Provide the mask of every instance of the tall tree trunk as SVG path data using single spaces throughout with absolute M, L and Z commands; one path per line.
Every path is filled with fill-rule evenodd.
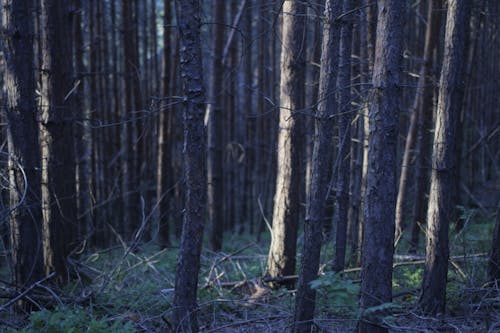
M 325 217 L 325 208 L 329 179 L 331 172 L 330 168 L 333 146 L 333 117 L 336 105 L 333 92 L 335 88 L 338 56 L 338 46 L 340 31 L 340 26 L 336 18 L 340 14 L 342 6 L 341 2 L 337 0 L 327 0 L 325 11 L 326 20 L 324 24 L 319 85 L 318 106 L 315 119 L 315 128 L 310 189 L 307 201 L 307 208 L 304 231 L 304 244 L 295 307 L 294 332 L 310 332 L 314 313 L 316 291 L 310 287 L 310 282 L 317 278 L 319 266 L 322 238 L 323 224 Z
M 75 160 L 73 126 L 74 114 L 71 103 L 73 96 L 71 53 L 71 42 L 70 35 L 71 29 L 67 2 L 62 0 L 42 0 L 42 111 L 40 127 L 41 131 L 42 177 L 43 241 L 45 274 L 56 271 L 59 281 L 66 281 L 68 277 L 66 262 L 74 243 L 74 232 L 77 220 L 76 211 Z
M 164 0 L 164 18 L 162 68 L 162 92 L 163 98 L 166 98 L 167 103 L 167 107 L 160 107 L 158 120 L 157 169 L 157 177 L 156 182 L 157 186 L 156 193 L 156 198 L 158 205 L 157 221 L 158 225 L 158 241 L 161 247 L 166 247 L 170 243 L 169 238 L 170 234 L 169 229 L 170 211 L 169 209 L 172 205 L 171 200 L 173 196 L 169 194 L 172 190 L 173 179 L 172 174 L 173 170 L 169 164 L 172 156 L 171 151 L 172 130 L 171 127 L 173 109 L 170 107 L 171 101 L 168 97 L 171 95 L 170 84 L 172 72 L 171 60 L 172 56 L 171 47 L 171 30 L 170 26 L 171 18 L 171 2 L 168 0 Z
M 214 0 L 215 12 L 212 38 L 212 52 L 211 75 L 209 95 L 207 133 L 207 184 L 208 188 L 207 199 L 208 221 L 211 228 L 210 239 L 211 248 L 215 251 L 221 250 L 222 244 L 222 240 L 224 228 L 223 197 L 223 178 L 222 180 L 223 156 L 222 152 L 223 146 L 222 138 L 223 104 L 223 96 L 222 92 L 223 82 L 223 66 L 222 62 L 223 48 L 225 13 L 225 2 L 222 0 Z
M 40 231 L 42 227 L 42 211 L 40 207 L 40 191 L 41 181 L 39 173 L 40 160 L 35 93 L 33 32 L 33 10 L 32 3 L 22 0 L 3 0 L 1 4 L 3 13 L 2 20 L 2 41 L 5 63 L 3 74 L 4 103 L 8 123 L 7 132 L 9 157 L 10 207 L 10 238 L 13 266 L 13 283 L 20 292 L 42 278 L 43 272 L 42 247 Z M 20 306 L 25 310 L 31 311 L 31 303 L 24 303 Z
M 445 50 L 439 87 L 439 94 L 434 135 L 431 182 L 430 193 L 427 214 L 426 260 L 419 306 L 425 313 L 430 314 L 444 313 L 449 252 L 448 241 L 449 222 L 453 217 L 454 202 L 452 192 L 457 163 L 456 148 L 456 123 L 460 114 L 463 92 L 463 66 L 466 30 L 468 11 L 468 1 L 450 0 L 448 4 L 445 41 Z
M 338 116 L 338 156 L 339 162 L 336 185 L 336 208 L 334 218 L 334 222 L 336 226 L 335 256 L 333 262 L 333 270 L 337 272 L 344 269 L 345 263 L 347 228 L 349 204 L 350 163 L 350 156 L 349 152 L 351 137 L 351 123 L 352 119 L 351 106 L 351 67 L 352 33 L 353 17 L 349 14 L 344 16 L 341 31 L 339 57 L 339 68 L 337 84 L 337 90 L 339 94 L 338 108 L 337 112 Z M 352 9 L 353 5 L 352 1 L 344 1 L 343 8 L 343 13 L 347 13 Z
M 302 2 L 294 0 L 284 1 L 282 11 L 283 15 L 282 38 L 280 98 L 280 113 L 278 143 L 278 160 L 275 196 L 274 198 L 272 236 L 267 265 L 267 274 L 272 277 L 288 275 L 295 273 L 297 232 L 298 224 L 300 171 L 299 158 L 300 154 L 299 143 L 300 138 L 298 131 L 299 124 L 296 120 L 297 116 L 296 112 L 302 109 L 304 105 L 305 51 L 303 43 L 305 31 L 305 20 L 306 6 Z
M 365 202 L 364 207 L 364 223 L 362 265 L 362 276 L 360 305 L 363 310 L 392 300 L 392 274 L 394 230 L 394 219 L 396 200 L 396 168 L 397 164 L 396 151 L 397 147 L 400 89 L 399 83 L 401 70 L 400 65 L 402 58 L 402 40 L 403 2 L 396 0 L 378 1 L 378 17 L 375 56 L 371 93 L 371 102 L 369 112 L 370 129 L 368 159 L 368 169 Z M 366 320 L 362 318 L 359 325 L 359 332 L 387 332 L 387 329 L 372 320 Z
M 420 115 L 424 110 L 425 107 L 430 108 L 432 116 L 432 80 L 428 79 L 432 66 L 432 56 L 436 43 L 439 38 L 440 19 L 435 13 L 434 0 L 429 0 L 427 8 L 427 25 L 423 56 L 423 64 L 420 71 L 414 101 L 411 110 L 410 126 L 407 134 L 399 181 L 399 185 L 396 208 L 395 223 L 396 228 L 395 235 L 395 242 L 397 244 L 405 228 L 405 221 L 404 208 L 409 185 L 409 175 L 410 161 L 416 147 Z M 419 196 L 419 192 L 415 192 Z
M 434 55 L 439 37 L 439 31 L 441 26 L 442 16 L 441 12 L 442 4 L 442 0 L 430 0 L 428 6 L 427 20 L 428 24 L 424 49 L 424 67 L 422 71 L 425 76 L 421 96 L 415 96 L 421 99 L 418 108 L 418 136 L 417 140 L 418 148 L 418 153 L 415 166 L 416 170 L 416 185 L 415 192 L 416 194 L 411 223 L 411 238 L 409 252 L 416 253 L 418 246 L 420 235 L 420 226 L 425 224 L 427 208 L 430 158 L 430 139 L 434 106 L 433 100 L 435 87 L 434 80 L 435 75 L 433 67 L 435 67 Z
M 184 107 L 183 115 L 184 131 L 184 173 L 186 188 L 186 200 L 183 221 L 183 227 L 176 270 L 174 300 L 173 298 L 175 328 L 183 332 L 198 332 L 198 327 L 196 317 L 196 302 L 198 275 L 200 266 L 200 257 L 205 217 L 207 188 L 206 179 L 206 145 L 204 125 L 205 95 L 203 86 L 200 33 L 200 10 L 198 0 L 176 0 L 176 13 L 180 38 L 180 54 L 181 76 L 183 83 L 184 97 L 183 101 Z

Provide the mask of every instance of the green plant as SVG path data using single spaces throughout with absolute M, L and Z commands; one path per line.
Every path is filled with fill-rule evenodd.
M 27 333 L 103 333 L 113 332 L 117 333 L 132 333 L 136 331 L 131 323 L 120 320 L 112 320 L 108 318 L 96 318 L 91 315 L 89 311 L 80 307 L 59 306 L 52 310 L 45 309 L 32 313 L 29 319 L 31 324 L 20 332 Z
M 311 281 L 310 286 L 311 288 L 316 290 L 319 294 L 323 294 L 328 299 L 328 303 L 333 306 L 346 308 L 349 310 L 354 310 L 357 306 L 359 291 L 359 286 L 352 283 L 352 281 L 343 279 L 338 273 L 328 272 L 315 280 Z

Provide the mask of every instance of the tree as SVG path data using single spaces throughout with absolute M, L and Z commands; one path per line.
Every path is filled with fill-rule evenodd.
M 184 107 L 183 115 L 184 133 L 184 151 L 185 203 L 185 209 L 183 219 L 183 227 L 176 270 L 174 300 L 174 322 L 181 332 L 197 332 L 196 309 L 196 302 L 198 275 L 200 266 L 200 257 L 204 225 L 207 193 L 205 156 L 206 148 L 204 125 L 205 95 L 203 86 L 200 38 L 200 10 L 198 0 L 176 0 L 176 13 L 180 38 L 180 67 L 184 93 L 183 103 Z
M 221 249 L 224 226 L 223 201 L 223 183 L 222 174 L 223 168 L 222 145 L 222 126 L 223 116 L 222 103 L 223 63 L 222 65 L 224 31 L 225 3 L 223 0 L 215 0 L 213 3 L 215 10 L 213 30 L 212 49 L 213 54 L 211 65 L 212 70 L 210 79 L 209 102 L 207 106 L 208 117 L 207 130 L 207 179 L 208 193 L 207 200 L 208 218 L 211 228 L 210 239 L 210 243 L 213 250 L 217 251 Z
M 439 92 L 434 135 L 430 191 L 427 214 L 426 261 L 419 305 L 422 311 L 428 314 L 444 313 L 449 252 L 448 243 L 449 222 L 453 218 L 455 205 L 452 193 L 454 178 L 457 174 L 455 169 L 457 164 L 456 145 L 456 125 L 461 107 L 463 92 L 463 66 L 468 7 L 468 1 L 450 0 L 448 6 L 446 23 L 445 48 L 439 87 Z
M 169 107 L 164 110 L 160 110 L 158 121 L 158 142 L 157 161 L 156 198 L 158 205 L 158 241 L 161 246 L 168 246 L 170 242 L 169 238 L 170 234 L 169 229 L 169 208 L 171 204 L 170 200 L 174 196 L 166 194 L 173 189 L 171 189 L 173 181 L 172 170 L 168 169 L 171 158 L 172 130 L 173 109 Z M 170 31 L 171 13 L 171 2 L 168 0 L 164 0 L 164 17 L 163 46 L 162 69 L 162 93 L 164 98 L 170 95 L 171 89 L 170 83 L 172 79 L 171 48 L 171 35 Z
M 402 32 L 403 2 L 394 0 L 378 1 L 378 17 L 374 68 L 370 96 L 369 123 L 370 129 L 369 134 L 368 168 L 364 210 L 361 296 L 360 303 L 361 308 L 366 309 L 392 300 L 392 274 L 394 230 L 394 219 L 396 200 L 396 172 L 397 160 L 396 152 L 397 146 L 400 90 L 399 79 L 401 70 L 400 65 L 402 58 Z M 359 332 L 387 332 L 387 329 L 382 327 L 375 322 L 366 320 L 362 317 L 359 327 Z
M 304 107 L 305 51 L 303 43 L 305 31 L 305 23 L 306 5 L 300 1 L 290 0 L 283 3 L 282 12 L 283 16 L 282 33 L 282 47 L 280 65 L 281 71 L 280 94 L 280 120 L 279 118 L 277 173 L 273 212 L 272 238 L 267 263 L 267 274 L 272 277 L 288 275 L 295 273 L 296 255 L 296 246 L 299 211 L 299 187 L 300 181 L 299 158 L 300 154 L 299 141 L 299 124 L 296 113 Z
M 316 292 L 310 286 L 310 282 L 317 278 L 319 266 L 322 238 L 323 224 L 325 217 L 325 206 L 328 189 L 329 177 L 331 173 L 330 169 L 333 147 L 333 130 L 335 109 L 336 103 L 332 92 L 335 88 L 338 57 L 338 45 L 340 30 L 340 25 L 336 19 L 340 13 L 341 1 L 335 0 L 327 0 L 325 10 L 325 21 L 323 31 L 321 62 L 321 68 L 319 82 L 318 104 L 315 119 L 315 128 L 311 174 L 304 231 L 304 243 L 297 292 L 295 308 L 294 327 L 294 332 L 310 332 L 314 313 Z
M 63 0 L 43 0 L 41 8 L 42 12 L 41 50 L 42 54 L 42 78 L 41 103 L 42 109 L 40 126 L 41 136 L 42 172 L 43 242 L 45 274 L 55 271 L 60 282 L 68 279 L 67 264 L 67 258 L 74 244 L 74 232 L 76 228 L 76 210 L 75 162 L 73 125 L 74 115 L 71 103 L 73 99 L 72 82 L 71 43 L 70 35 L 71 30 L 68 3 Z
M 422 158 L 427 158 L 427 140 L 421 141 L 428 136 L 423 132 L 429 130 L 423 126 L 428 125 L 427 119 L 432 118 L 432 113 L 433 107 L 432 102 L 433 90 L 431 70 L 432 68 L 432 55 L 435 49 L 436 43 L 439 38 L 440 19 L 440 15 L 434 7 L 440 8 L 440 1 L 429 0 L 427 7 L 427 15 L 428 23 L 426 31 L 423 54 L 423 62 L 420 72 L 414 99 L 411 109 L 410 126 L 407 134 L 400 175 L 396 209 L 395 224 L 396 228 L 395 235 L 396 245 L 405 230 L 404 215 L 404 206 L 407 200 L 407 193 L 409 185 L 409 177 L 410 161 L 418 139 L 421 143 L 420 150 L 417 154 L 417 174 L 426 172 L 426 169 L 420 169 L 419 167 L 424 164 Z M 420 206 L 415 212 L 418 216 L 422 210 L 422 197 L 424 197 L 425 189 L 421 186 L 425 183 L 416 184 L 419 190 L 415 193 L 420 197 L 416 200 Z M 420 157 L 420 153 L 425 153 Z M 423 222 L 421 218 L 418 222 Z M 421 175 L 426 178 L 424 174 Z
M 40 204 L 40 191 L 41 181 L 39 173 L 40 161 L 40 155 L 38 135 L 38 127 L 36 118 L 37 110 L 35 99 L 34 57 L 33 42 L 33 10 L 32 3 L 21 0 L 3 0 L 1 4 L 3 12 L 2 23 L 2 41 L 5 60 L 5 68 L 3 74 L 5 101 L 5 108 L 8 124 L 7 131 L 9 158 L 10 205 L 10 241 L 12 253 L 13 269 L 13 283 L 20 291 L 41 279 L 43 274 L 42 245 L 41 241 L 42 215 Z M 31 306 L 26 302 L 23 306 L 28 312 Z
M 339 67 L 337 85 L 337 90 L 339 94 L 338 107 L 337 111 L 338 117 L 338 155 L 337 159 L 339 160 L 336 184 L 336 198 L 335 196 L 336 208 L 334 218 L 337 227 L 336 231 L 335 254 L 333 265 L 333 270 L 337 272 L 344 269 L 347 239 L 347 227 L 349 206 L 350 162 L 349 149 L 351 141 L 351 123 L 352 119 L 351 104 L 351 67 L 352 23 L 352 16 L 348 14 L 343 17 L 343 21 L 341 31 L 339 57 Z M 348 13 L 352 8 L 352 1 L 344 1 L 343 9 L 343 13 Z

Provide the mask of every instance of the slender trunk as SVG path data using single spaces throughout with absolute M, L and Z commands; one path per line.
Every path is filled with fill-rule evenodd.
M 343 18 L 341 31 L 339 57 L 339 68 L 337 84 L 337 90 L 339 94 L 338 108 L 337 112 L 338 118 L 338 155 L 339 163 L 337 175 L 335 205 L 336 207 L 334 219 L 336 226 L 335 256 L 333 262 L 333 270 L 337 272 L 343 270 L 345 265 L 345 259 L 349 204 L 350 160 L 349 150 L 351 139 L 351 123 L 352 119 L 351 106 L 351 67 L 352 33 L 353 18 L 350 14 Z M 353 5 L 352 1 L 344 1 L 343 9 L 343 13 L 349 12 Z
M 183 221 L 183 227 L 176 270 L 174 299 L 173 300 L 175 330 L 185 332 L 198 332 L 198 326 L 196 316 L 196 302 L 198 275 L 200 267 L 200 257 L 205 217 L 207 189 L 206 178 L 206 145 L 204 125 L 205 97 L 202 76 L 203 72 L 201 55 L 200 28 L 200 9 L 198 0 L 177 0 L 175 9 L 180 37 L 180 56 L 181 72 L 184 94 L 184 109 L 183 113 L 184 135 L 184 171 L 186 191 L 186 200 Z
M 493 282 L 496 280 L 500 280 L 500 201 L 497 206 L 495 225 L 492 240 L 488 266 L 488 276 L 489 280 Z
M 310 282 L 317 278 L 321 249 L 323 225 L 328 188 L 328 184 L 331 171 L 329 167 L 333 149 L 333 117 L 336 105 L 333 92 L 335 88 L 338 56 L 338 45 L 340 33 L 340 25 L 336 19 L 341 11 L 341 1 L 327 0 L 325 11 L 326 20 L 324 24 L 319 85 L 318 107 L 315 119 L 315 128 L 310 188 L 307 205 L 304 234 L 304 244 L 295 307 L 294 332 L 310 332 L 312 327 L 312 321 L 314 313 L 316 292 L 310 286 Z
M 208 118 L 207 129 L 207 183 L 208 189 L 207 198 L 208 222 L 211 228 L 210 239 L 210 243 L 213 250 L 216 251 L 221 250 L 224 227 L 224 217 L 223 206 L 224 198 L 222 170 L 223 166 L 223 156 L 222 152 L 223 146 L 222 138 L 223 134 L 223 96 L 222 92 L 223 82 L 223 66 L 222 61 L 224 36 L 225 8 L 223 0 L 214 0 L 215 12 L 212 38 L 212 48 L 213 56 L 211 66 L 211 77 L 209 95 L 209 103 L 207 107 Z
M 445 41 L 445 51 L 439 87 L 439 94 L 434 135 L 431 182 L 430 193 L 427 214 L 426 260 L 419 306 L 427 314 L 445 313 L 445 301 L 449 251 L 448 244 L 448 237 L 449 223 L 453 216 L 453 209 L 454 205 L 452 191 L 457 162 L 456 149 L 456 123 L 460 114 L 463 92 L 463 77 L 464 43 L 468 13 L 468 1 L 450 0 L 448 4 Z

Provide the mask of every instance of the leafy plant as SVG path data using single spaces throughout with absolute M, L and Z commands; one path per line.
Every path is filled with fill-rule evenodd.
M 352 281 L 343 279 L 338 273 L 328 272 L 315 280 L 311 281 L 310 287 L 320 293 L 325 295 L 328 299 L 329 304 L 338 307 L 346 307 L 350 309 L 355 309 L 357 306 L 357 302 L 359 291 L 359 286 L 352 283 Z
M 30 317 L 30 325 L 20 332 L 27 333 L 103 333 L 111 332 L 122 333 L 132 333 L 136 331 L 130 322 L 125 323 L 120 320 L 112 320 L 105 318 L 98 319 L 94 317 L 87 311 L 79 307 L 58 306 L 53 311 L 45 309 L 32 313 Z

